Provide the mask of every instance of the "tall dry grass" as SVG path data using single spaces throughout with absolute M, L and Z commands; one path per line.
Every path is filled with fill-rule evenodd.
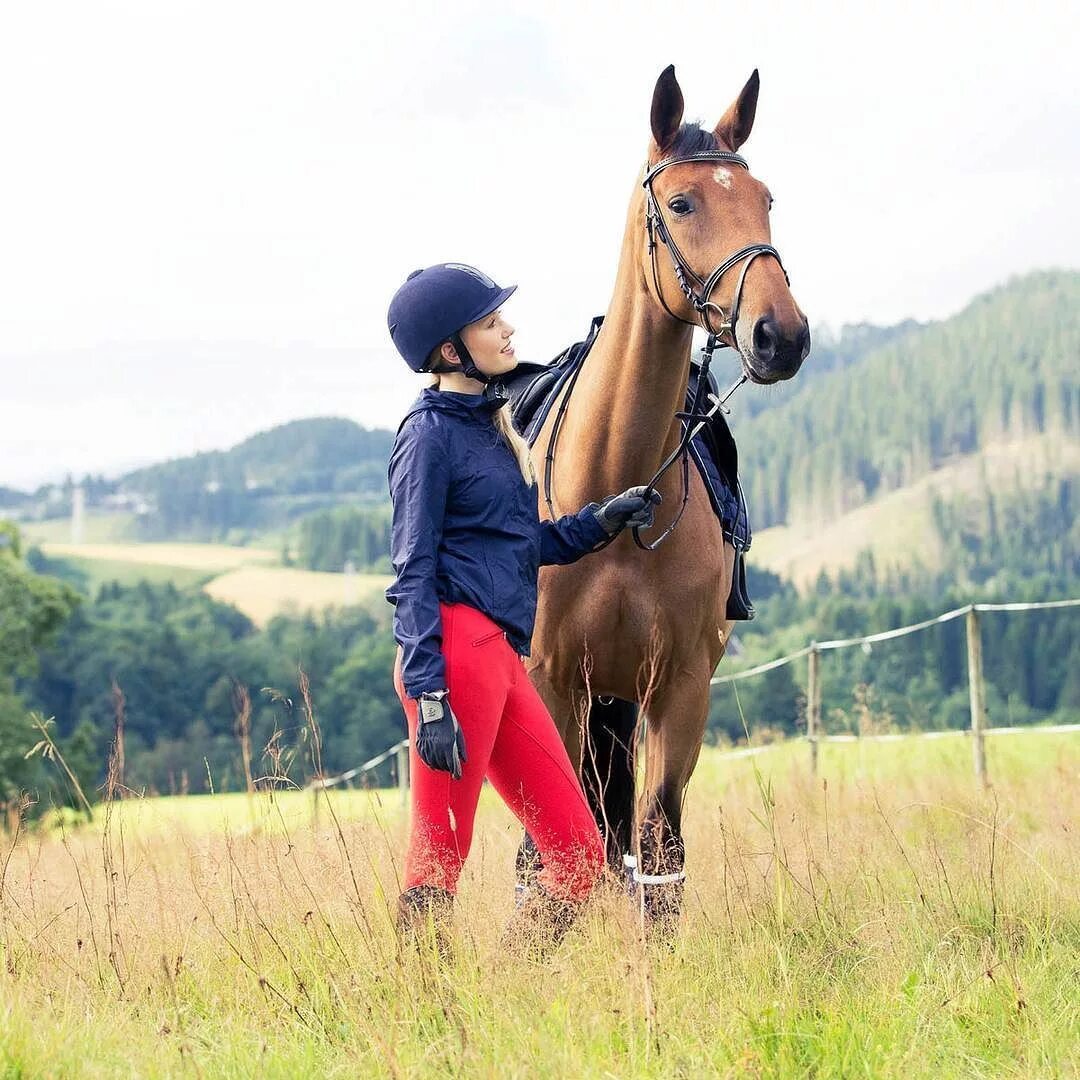
M 990 751 L 995 787 L 984 793 L 974 786 L 967 757 L 931 756 L 914 742 L 878 748 L 827 747 L 818 781 L 806 776 L 803 746 L 733 763 L 706 754 L 693 784 L 687 813 L 688 885 L 681 931 L 671 946 L 649 943 L 620 888 L 609 884 L 557 953 L 541 967 L 500 955 L 499 934 L 512 909 L 512 864 L 519 831 L 486 791 L 474 848 L 459 893 L 457 957 L 448 967 L 397 949 L 391 927 L 406 816 L 395 793 L 257 794 L 249 823 L 220 829 L 185 823 L 184 809 L 207 801 L 181 798 L 171 826 L 144 826 L 135 802 L 106 802 L 93 825 L 67 832 L 9 834 L 0 853 L 0 1076 L 679 1076 L 1058 1077 L 1078 1072 L 1080 936 L 1080 739 L 1032 734 Z

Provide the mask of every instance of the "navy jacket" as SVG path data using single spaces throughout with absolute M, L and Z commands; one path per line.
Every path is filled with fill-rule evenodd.
M 391 557 L 397 577 L 385 596 L 395 606 L 394 636 L 403 649 L 403 679 L 409 697 L 447 686 L 441 643 L 440 601 L 466 604 L 484 613 L 505 631 L 516 652 L 527 655 L 535 618 L 539 565 L 571 563 L 595 548 L 607 535 L 594 516 L 595 504 L 555 522 L 539 521 L 536 488 L 525 483 L 515 457 L 493 424 L 493 405 L 481 396 L 426 389 L 412 406 L 399 429 L 389 462 L 389 483 L 393 506 Z

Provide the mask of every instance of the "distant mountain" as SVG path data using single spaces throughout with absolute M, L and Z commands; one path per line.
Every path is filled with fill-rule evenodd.
M 27 490 L 61 482 L 66 475 L 103 474 L 113 478 L 150 464 L 203 451 L 233 446 L 252 435 L 300 417 L 345 416 L 367 427 L 391 426 L 392 418 L 401 416 L 420 388 L 387 342 L 385 348 L 332 348 L 301 342 L 185 341 L 110 342 L 68 350 L 0 352 L 0 371 L 18 373 L 5 383 L 0 431 L 0 485 Z
M 385 498 L 385 469 L 394 433 L 381 429 L 367 429 L 350 420 L 339 418 L 315 418 L 290 422 L 252 436 L 229 450 L 206 452 L 133 471 L 117 480 L 113 500 L 136 509 L 139 536 L 145 539 L 175 537 L 218 539 L 225 537 L 230 529 L 262 529 L 279 527 L 312 510 L 342 502 L 373 502 Z
M 838 333 L 827 327 L 814 327 L 812 334 L 812 353 L 806 364 L 795 379 L 765 388 L 758 388 L 737 398 L 736 405 L 739 415 L 745 419 L 786 404 L 816 385 L 821 378 L 857 364 L 877 349 L 890 344 L 899 344 L 924 329 L 926 325 L 909 318 L 893 326 L 881 326 L 864 323 L 844 325 Z M 732 371 L 738 370 L 731 354 Z M 717 368 L 718 375 L 723 376 L 722 368 Z
M 863 351 L 854 348 L 842 363 L 826 349 L 824 373 L 813 374 L 817 360 L 813 352 L 786 398 L 763 394 L 755 415 L 735 414 L 732 425 L 739 445 L 743 482 L 757 526 L 822 524 L 877 497 L 902 488 L 959 457 L 1041 433 L 1063 440 L 1080 439 L 1080 273 L 1060 271 L 1030 274 L 979 297 L 958 315 L 940 322 L 911 327 Z
M 795 379 L 774 388 L 744 388 L 735 399 L 732 425 L 740 450 L 741 475 L 758 538 L 753 560 L 806 584 L 820 572 L 873 564 L 878 573 L 914 566 L 986 580 L 1009 558 L 1014 569 L 1072 574 L 1080 541 L 1075 523 L 1080 484 L 1080 272 L 1044 271 L 1013 280 L 975 300 L 954 317 L 925 325 L 911 320 L 889 327 L 854 325 L 835 333 L 818 329 L 810 359 Z M 365 427 L 345 418 L 323 418 L 288 422 L 251 436 L 229 450 L 202 453 L 130 471 L 116 481 L 97 480 L 87 488 L 88 506 L 133 511 L 134 536 L 145 539 L 244 539 L 309 518 L 301 557 L 315 567 L 334 568 L 345 559 L 365 564 L 384 529 L 385 468 L 394 433 Z M 0 488 L 0 505 L 26 506 L 24 494 Z M 53 514 L 70 512 L 66 490 L 51 493 Z
M 867 350 L 852 349 L 839 365 L 826 354 L 826 371 L 814 374 L 814 352 L 786 398 L 767 395 L 754 415 L 734 418 L 743 482 L 759 537 L 751 557 L 759 564 L 807 586 L 822 572 L 854 571 L 883 580 L 912 571 L 974 582 L 986 582 L 1006 568 L 1017 574 L 1050 574 L 1059 579 L 1080 579 L 1080 272 L 1032 273 L 979 297 L 953 318 L 928 325 L 911 325 L 887 341 L 870 339 Z
M 18 508 L 29 504 L 33 497 L 30 493 L 2 486 L 0 486 L 0 508 Z

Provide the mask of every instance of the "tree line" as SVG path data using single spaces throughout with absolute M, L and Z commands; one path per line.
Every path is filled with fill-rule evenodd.
M 315 771 L 298 673 L 309 677 L 326 772 L 343 771 L 390 746 L 405 730 L 392 679 L 395 652 L 388 605 L 332 611 L 320 617 L 276 618 L 260 631 L 242 614 L 197 590 L 165 585 L 104 585 L 92 596 L 80 595 L 60 579 L 31 570 L 10 541 L 0 562 L 0 798 L 10 804 L 23 791 L 33 791 L 39 808 L 73 799 L 56 765 L 26 754 L 41 738 L 29 715 L 55 718 L 51 734 L 90 796 L 103 783 L 107 751 L 122 710 L 125 735 L 125 787 L 148 793 L 242 790 L 245 780 L 236 727 L 241 691 L 250 699 L 255 775 L 303 781 Z M 751 569 L 751 588 L 760 616 L 737 630 L 741 655 L 722 664 L 721 673 L 793 651 L 813 639 L 856 636 L 926 619 L 974 600 L 1056 599 L 1076 591 L 1078 578 L 1046 573 L 1013 577 L 1002 573 L 980 589 L 959 589 L 939 578 L 910 576 L 884 594 L 872 567 L 861 566 L 802 595 L 773 575 Z M 957 728 L 967 725 L 966 657 L 962 619 L 872 648 L 835 651 L 822 658 L 823 698 L 826 731 Z M 1080 639 L 1073 610 L 983 616 L 983 646 L 991 724 L 1080 719 Z M 708 729 L 709 739 L 741 739 L 745 730 L 795 734 L 805 723 L 805 663 L 797 663 L 752 679 L 713 690 Z
M 309 515 L 300 521 L 296 561 L 304 568 L 321 571 L 340 572 L 348 566 L 357 571 L 386 573 L 391 571 L 389 554 L 390 549 L 391 513 L 388 503 L 374 506 L 342 506 Z
M 750 587 L 760 614 L 754 621 L 736 628 L 742 655 L 721 665 L 720 675 L 797 651 L 812 641 L 858 637 L 923 621 L 971 602 L 996 603 L 1046 601 L 1080 596 L 1080 574 L 1000 571 L 982 585 L 957 585 L 949 576 L 912 572 L 894 577 L 891 591 L 884 591 L 873 566 L 865 563 L 833 577 L 822 574 L 814 590 L 803 595 L 769 572 L 750 569 Z M 886 730 L 937 730 L 965 728 L 970 723 L 965 630 L 962 618 L 866 648 L 850 648 L 821 654 L 822 712 L 826 730 L 836 733 L 865 731 L 867 722 Z M 1080 613 L 1075 608 L 985 615 L 980 619 L 989 724 L 1003 726 L 1049 721 L 1080 722 Z M 714 734 L 735 740 L 744 736 L 744 721 L 751 730 L 790 734 L 805 730 L 806 661 L 797 662 L 713 691 L 709 727 Z

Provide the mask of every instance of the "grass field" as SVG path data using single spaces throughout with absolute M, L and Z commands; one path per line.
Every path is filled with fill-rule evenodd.
M 106 513 L 89 511 L 84 516 L 82 541 L 93 544 L 122 542 L 134 523 L 135 515 L 131 513 Z M 70 516 L 39 521 L 20 522 L 20 530 L 28 544 L 71 543 L 71 521 Z
M 159 543 L 48 543 L 41 545 L 45 555 L 57 558 L 77 558 L 85 560 L 103 560 L 114 563 L 124 562 L 144 566 L 175 567 L 209 573 L 218 573 L 251 564 L 277 563 L 279 557 L 276 552 L 254 548 L 238 547 L 223 544 L 163 542 Z
M 74 545 L 57 540 L 41 543 L 44 555 L 71 563 L 85 575 L 91 592 L 108 580 L 128 585 L 144 580 L 154 583 L 171 582 L 179 587 L 202 586 L 210 596 L 236 607 L 260 626 L 277 614 L 319 613 L 329 608 L 358 604 L 380 594 L 393 579 L 384 575 L 322 573 L 277 565 L 280 553 L 269 549 L 202 543 L 139 543 L 99 542 Z
M 0 1077 L 232 1076 L 765 1077 L 1060 1077 L 1078 1074 L 1080 1038 L 1080 736 L 1034 732 L 987 741 L 992 790 L 975 789 L 967 740 L 824 746 L 818 780 L 807 777 L 805 744 L 780 745 L 749 759 L 705 751 L 687 803 L 687 909 L 672 945 L 643 941 L 633 909 L 615 886 L 606 888 L 554 956 L 539 967 L 503 954 L 498 940 L 512 907 L 512 860 L 519 830 L 488 790 L 484 793 L 473 852 L 459 892 L 457 957 L 447 968 L 396 950 L 390 923 L 406 817 L 399 792 L 336 792 L 316 805 L 310 793 L 127 801 L 80 829 L 9 838 L 0 852 Z
M 214 578 L 204 586 L 205 591 L 215 598 L 239 608 L 259 626 L 277 614 L 298 614 L 309 611 L 320 612 L 328 608 L 355 605 L 379 595 L 391 581 L 392 577 L 381 575 L 328 573 L 281 567 L 246 566 Z

